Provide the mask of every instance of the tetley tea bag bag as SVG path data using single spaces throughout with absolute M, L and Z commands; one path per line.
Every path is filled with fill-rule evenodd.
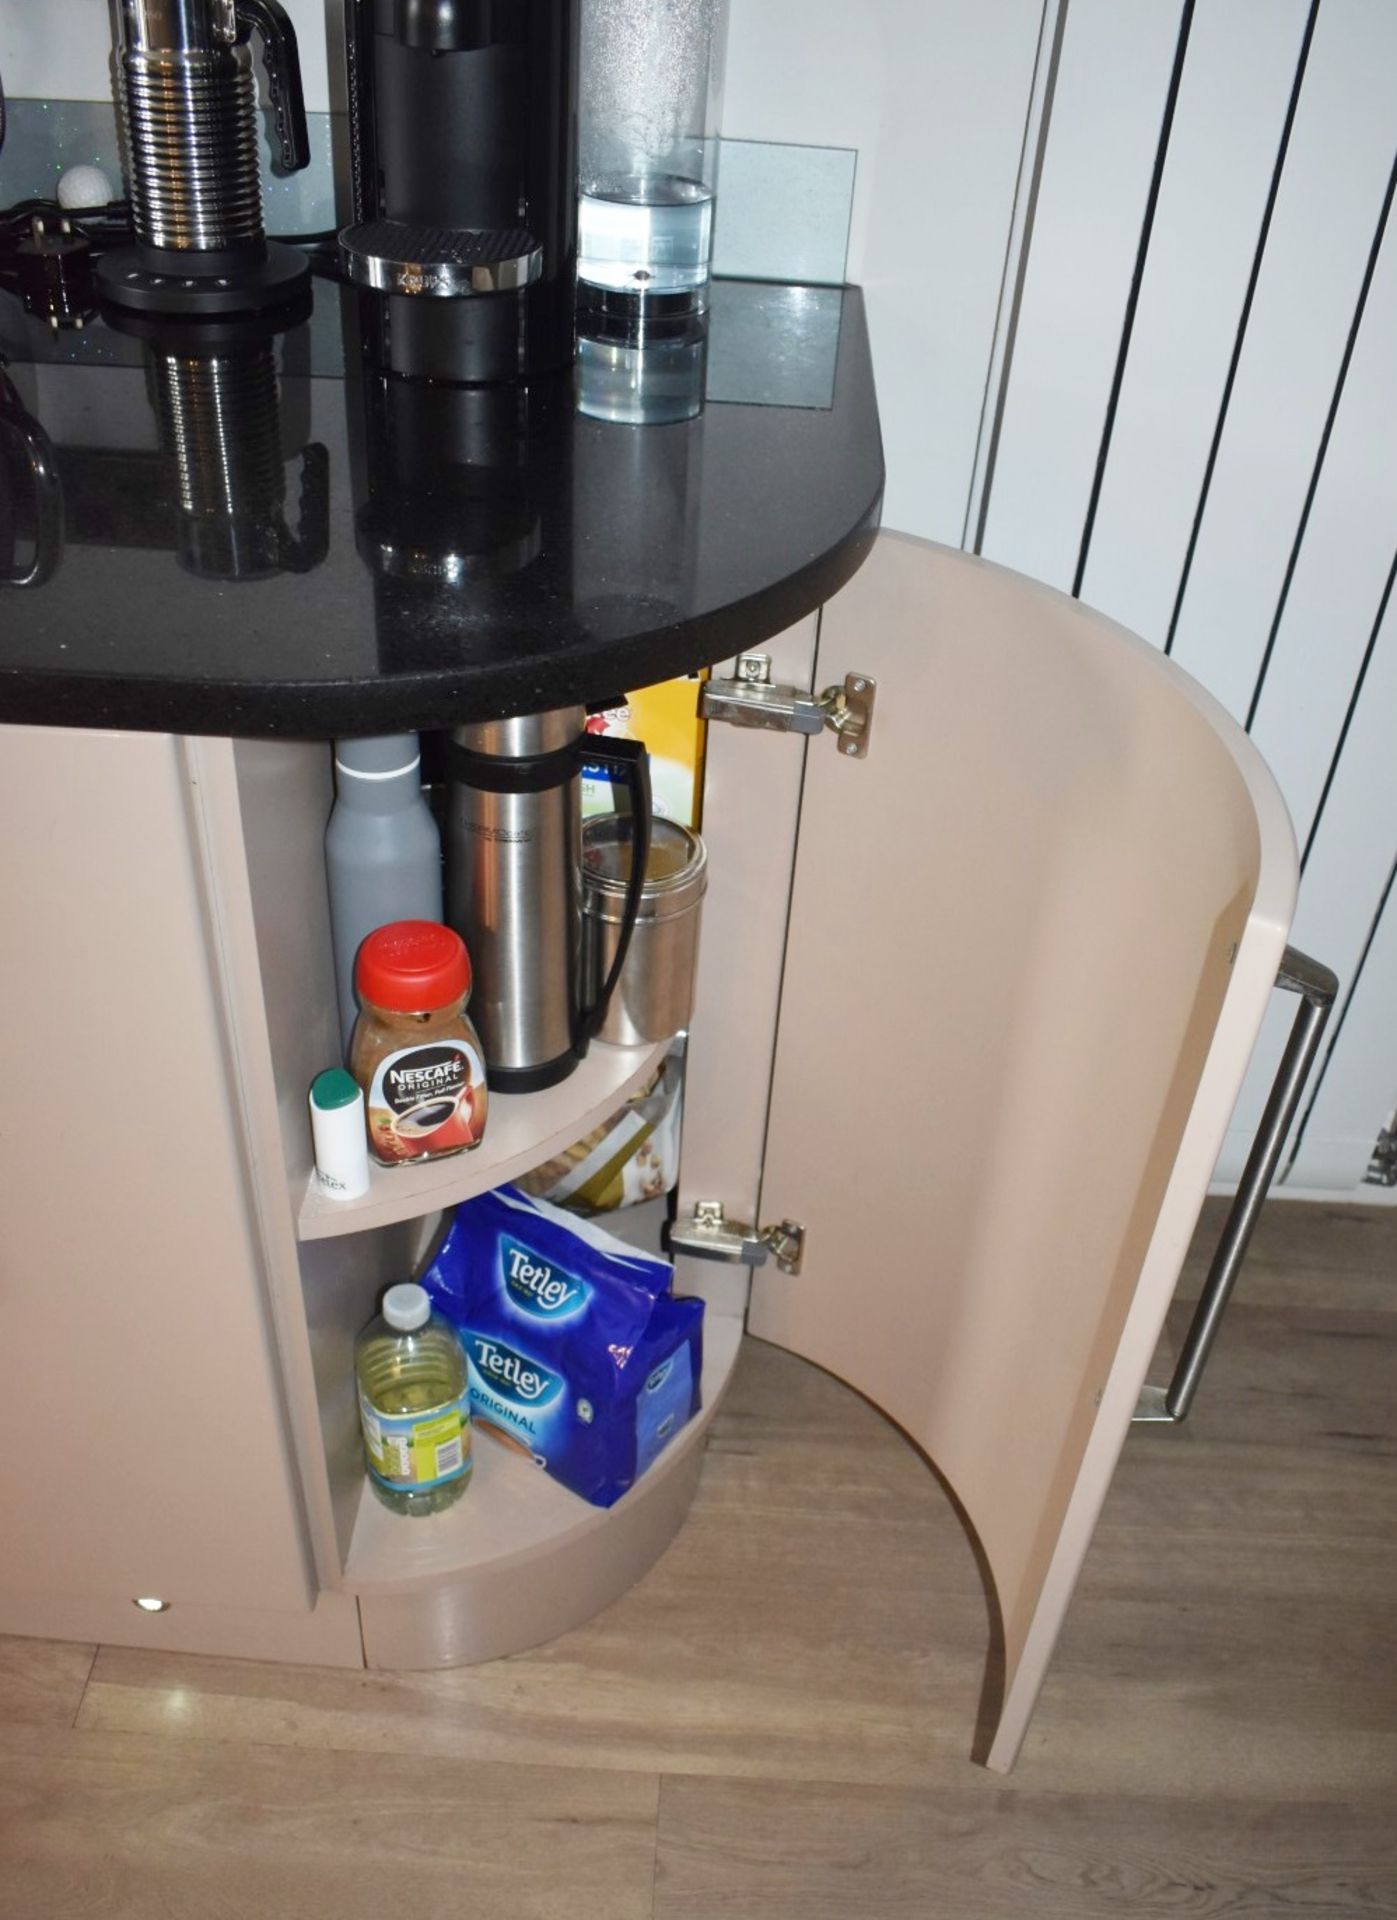
M 510 1188 L 501 1188 L 459 1205 L 445 1240 L 421 1279 L 435 1308 L 455 1326 L 466 1354 L 473 1422 L 529 1455 L 539 1466 L 592 1504 L 609 1508 L 623 1495 L 699 1408 L 703 1302 L 671 1295 L 669 1263 L 636 1251 L 594 1225 Z

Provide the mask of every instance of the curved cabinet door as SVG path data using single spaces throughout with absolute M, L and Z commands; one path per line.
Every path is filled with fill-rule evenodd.
M 795 1217 L 808 1229 L 804 1273 L 794 1280 L 764 1269 L 755 1282 L 749 1327 L 848 1380 L 895 1419 L 949 1479 L 977 1534 L 997 1589 L 1004 1676 L 987 1763 L 1006 1770 L 1015 1759 L 1150 1358 L 1284 946 L 1296 880 L 1294 841 L 1282 802 L 1258 755 L 1216 704 L 1152 648 L 1061 595 L 985 563 L 903 537 L 883 536 L 867 566 L 823 613 L 816 686 L 859 672 L 878 681 L 869 757 L 847 758 L 822 739 L 808 753 L 760 1217 Z

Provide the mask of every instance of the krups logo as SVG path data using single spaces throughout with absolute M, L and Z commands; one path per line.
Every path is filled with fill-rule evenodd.
M 591 1296 L 592 1289 L 574 1276 L 544 1260 L 536 1252 L 508 1236 L 502 1236 L 501 1250 L 505 1281 L 513 1305 L 532 1318 L 554 1321 L 569 1318 L 583 1310 Z
M 519 1408 L 536 1410 L 550 1405 L 560 1394 L 563 1384 L 562 1378 L 504 1343 L 483 1335 L 467 1334 L 465 1340 L 468 1356 L 483 1382 L 507 1402 Z

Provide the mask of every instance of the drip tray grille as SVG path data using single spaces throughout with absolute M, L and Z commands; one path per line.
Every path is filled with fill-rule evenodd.
M 539 278 L 543 253 L 528 230 L 457 229 L 382 219 L 344 228 L 339 239 L 348 276 L 357 283 L 391 293 L 449 298 L 519 290 Z

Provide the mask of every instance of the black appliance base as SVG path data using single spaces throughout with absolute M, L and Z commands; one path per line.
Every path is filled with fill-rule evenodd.
M 561 1056 L 533 1067 L 511 1069 L 488 1065 L 487 1080 L 490 1091 L 509 1095 L 539 1092 L 558 1084 L 567 1078 L 578 1066 L 581 1055 L 570 1050 Z
M 311 266 L 303 253 L 275 242 L 268 242 L 265 257 L 236 274 L 212 277 L 190 274 L 180 277 L 154 272 L 144 265 L 136 248 L 121 249 L 106 255 L 97 265 L 96 278 L 101 297 L 112 305 L 139 313 L 191 317 L 260 313 L 289 303 L 304 293 Z

